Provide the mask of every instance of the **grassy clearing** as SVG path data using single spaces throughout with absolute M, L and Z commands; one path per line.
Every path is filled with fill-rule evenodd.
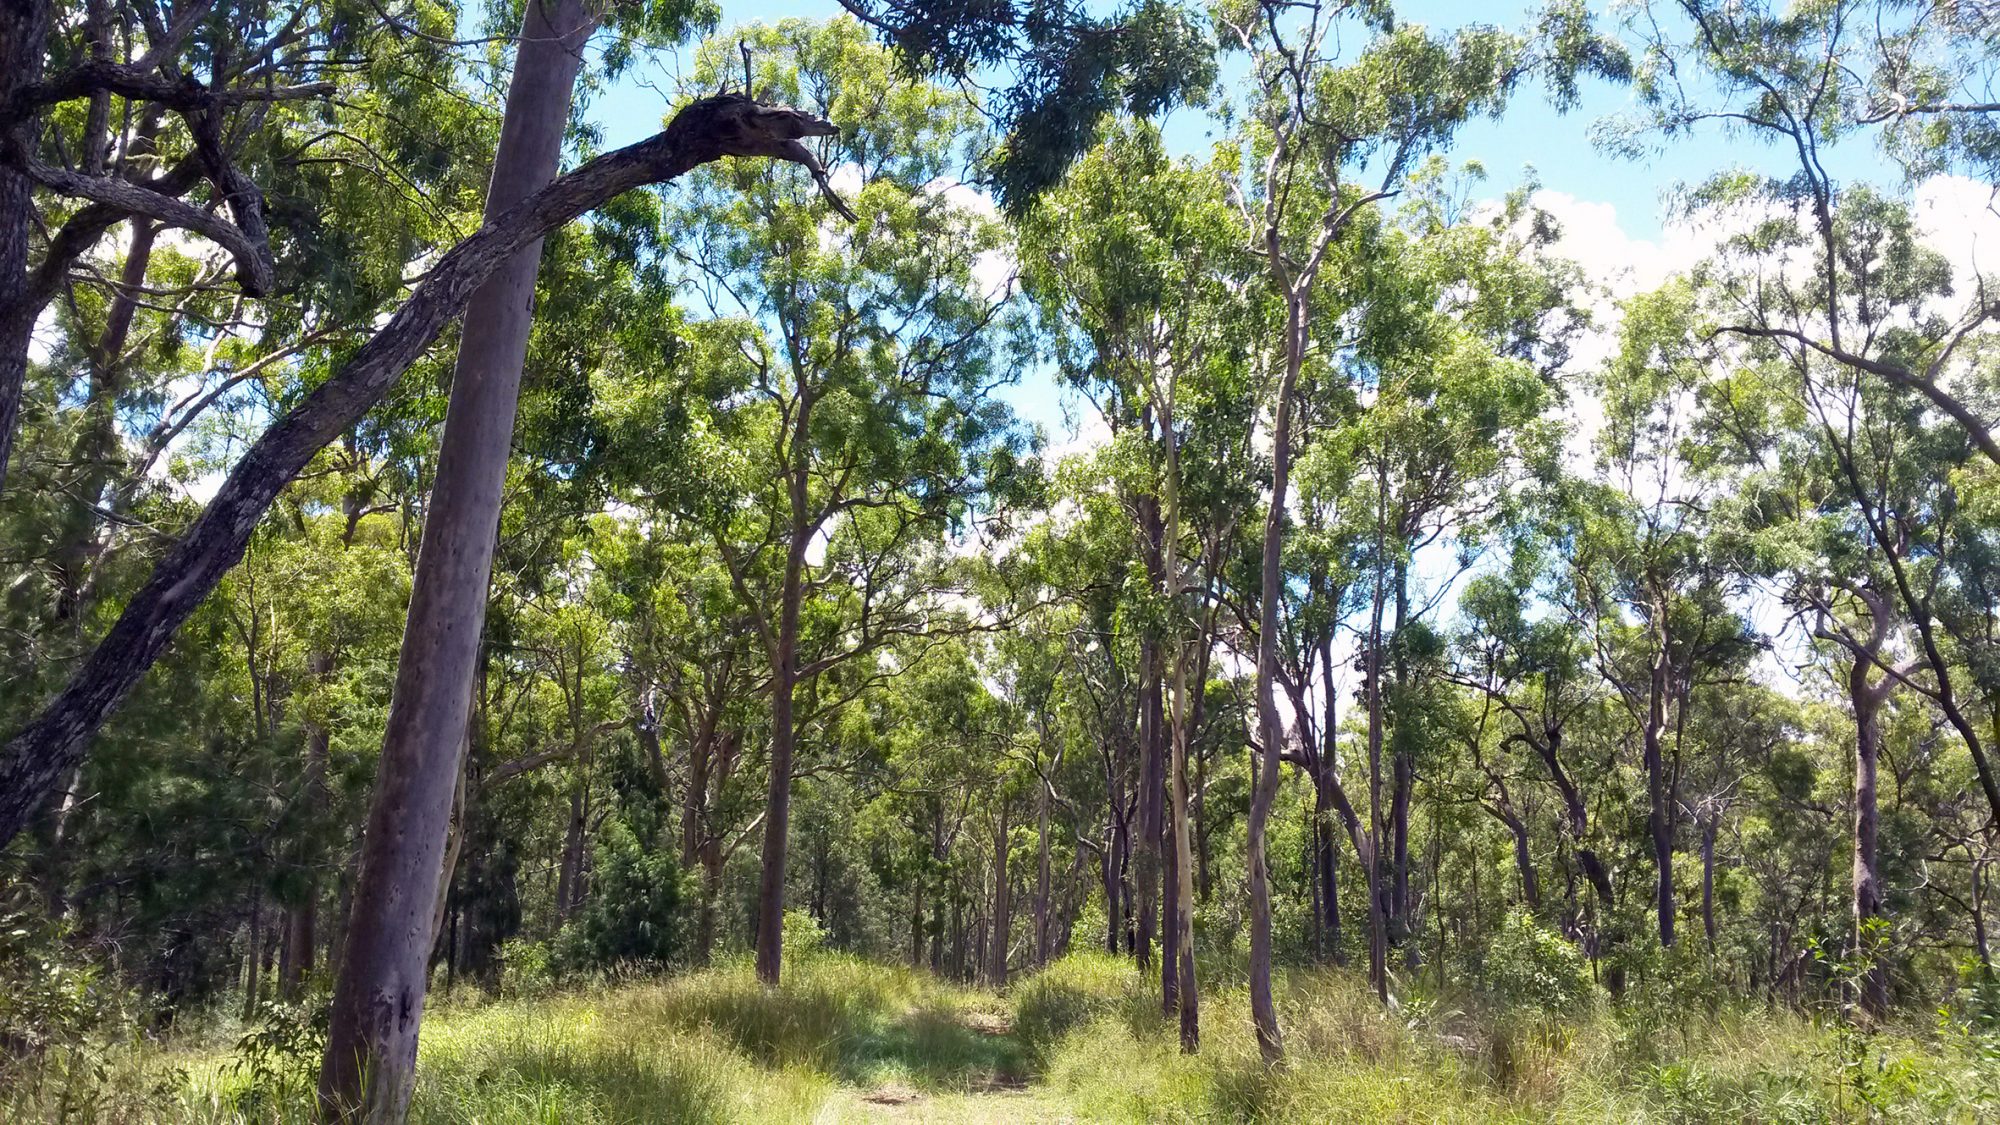
M 1257 1059 L 1242 993 L 1223 990 L 1204 997 L 1204 1051 L 1182 1056 L 1150 985 L 1120 961 L 1099 955 L 1073 955 L 1000 996 L 943 984 L 922 973 L 829 954 L 801 960 L 777 992 L 758 987 L 746 965 L 549 997 L 442 1004 L 426 1023 L 413 1121 L 457 1125 L 902 1121 L 1309 1122 L 1816 1122 L 2000 1120 L 2000 1055 L 1986 1039 L 1943 1024 L 1859 1036 L 1791 1014 L 1730 1009 L 1663 1020 L 1656 1009 L 1593 1007 L 1560 1020 L 1419 996 L 1385 1012 L 1357 978 L 1335 973 L 1293 973 L 1282 994 L 1290 1064 L 1272 1072 Z M 233 1124 L 308 1120 L 311 1041 L 269 1037 L 247 1056 L 217 1031 L 161 1045 L 136 1041 L 103 1050 L 64 1096 L 58 1074 L 0 1095 L 0 1119 Z

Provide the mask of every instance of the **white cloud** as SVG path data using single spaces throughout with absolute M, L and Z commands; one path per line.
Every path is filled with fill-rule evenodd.
M 2000 266 L 2000 188 L 1959 176 L 1937 175 L 1918 185 L 1913 196 L 1913 211 L 1923 243 L 1944 256 L 1952 265 L 1954 290 L 1962 299 L 1978 291 L 1982 279 L 1989 285 L 2000 283 L 1993 271 Z

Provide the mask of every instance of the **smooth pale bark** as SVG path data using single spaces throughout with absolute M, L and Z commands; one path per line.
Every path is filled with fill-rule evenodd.
M 1179 545 L 1181 531 L 1180 466 L 1174 407 L 1174 390 L 1171 381 L 1159 395 L 1161 427 L 1167 463 L 1164 484 L 1162 568 L 1172 623 L 1167 652 L 1172 672 L 1172 701 L 1169 716 L 1170 837 L 1167 923 L 1174 938 L 1166 950 L 1163 970 L 1175 983 L 1168 996 L 1178 1013 L 1180 1046 L 1185 1054 L 1199 1050 L 1199 997 L 1195 973 L 1192 919 L 1194 906 L 1193 857 L 1189 818 L 1188 749 L 1189 736 L 1188 693 L 1188 647 L 1182 633 L 1179 611 L 1182 585 Z
M 455 792 L 460 784 L 473 674 L 482 635 L 499 512 L 532 316 L 541 241 L 525 241 L 472 295 L 466 311 L 429 514 L 425 525 L 349 925 L 352 936 L 339 969 L 319 1090 L 321 1114 L 328 1121 L 399 1122 L 405 1118 L 415 1078 L 416 1053 Z M 530 0 L 526 9 L 484 213 L 489 224 L 554 179 L 584 45 L 598 19 L 580 0 Z M 565 894 L 573 896 L 569 853 L 565 851 Z
M 1864 929 L 1884 915 L 1884 905 L 1879 866 L 1879 760 L 1881 744 L 1881 713 L 1903 678 L 1915 670 L 1921 660 L 1912 660 L 1900 668 L 1888 669 L 1880 654 L 1889 637 L 1891 621 L 1886 598 L 1866 589 L 1856 592 L 1870 615 L 1870 629 L 1865 639 L 1842 634 L 1833 637 L 1849 649 L 1851 661 L 1846 682 L 1856 731 L 1853 814 L 1851 904 L 1855 932 L 1852 956 L 1862 966 L 1855 984 L 1855 1002 L 1870 1018 L 1880 1018 L 1888 1009 L 1887 974 L 1867 944 Z
M 1313 286 L 1328 251 L 1353 213 L 1380 195 L 1364 196 L 1346 205 L 1326 210 L 1311 252 L 1294 268 L 1283 244 L 1282 171 L 1291 155 L 1289 134 L 1282 136 L 1265 163 L 1262 250 L 1275 289 L 1284 301 L 1286 312 L 1281 369 L 1272 430 L 1272 482 L 1261 543 L 1256 695 L 1262 744 L 1248 811 L 1246 831 L 1250 936 L 1249 987 L 1253 1024 L 1261 1055 L 1268 1066 L 1283 1060 L 1283 1043 L 1272 992 L 1272 922 L 1266 842 L 1269 816 L 1277 794 L 1285 733 L 1277 708 L 1276 685 L 1279 668 L 1277 646 L 1284 586 L 1282 561 L 1290 466 L 1295 392 L 1311 342 L 1310 315 Z
M 1250 993 L 1253 1025 L 1261 1055 L 1268 1065 L 1282 1061 L 1284 1050 L 1272 990 L 1272 916 L 1266 842 L 1268 821 L 1277 792 L 1285 733 L 1276 698 L 1277 648 L 1283 587 L 1282 560 L 1286 498 L 1288 494 L 1294 392 L 1309 342 L 1306 323 L 1307 303 L 1302 287 L 1292 286 L 1287 292 L 1286 355 L 1278 392 L 1273 432 L 1272 487 L 1263 534 L 1260 565 L 1260 616 L 1257 654 L 1256 695 L 1262 744 L 1248 812 L 1246 830 L 1247 876 L 1250 905 Z M 1274 265 L 1282 260 L 1275 221 L 1267 227 L 1268 252 Z
M 635 187 L 666 182 L 725 155 L 768 157 L 799 163 L 823 178 L 823 170 L 799 138 L 834 134 L 830 123 L 786 107 L 765 106 L 740 95 L 724 94 L 693 101 L 658 135 L 598 158 L 550 185 L 449 250 L 385 325 L 339 371 L 292 411 L 274 422 L 246 452 L 197 520 L 165 555 L 96 648 L 56 697 L 0 750 L 0 846 L 11 840 L 82 758 L 87 741 L 171 640 L 175 632 L 240 557 L 264 513 L 319 449 L 354 425 L 464 307 L 473 292 L 518 249 L 555 228 Z

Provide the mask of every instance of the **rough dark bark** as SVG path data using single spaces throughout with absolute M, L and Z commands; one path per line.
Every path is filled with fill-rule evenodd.
M 770 762 L 758 898 L 756 973 L 765 985 L 778 985 L 781 976 L 784 897 L 789 838 L 789 819 L 795 740 L 795 698 L 799 677 L 798 642 L 806 573 L 805 553 L 814 528 L 808 512 L 810 422 L 814 403 L 811 394 L 800 394 L 790 445 L 791 464 L 787 465 L 787 488 L 791 511 L 791 533 L 782 580 L 778 618 L 770 654 L 771 668 L 772 723 Z
M 1666 722 L 1666 699 L 1670 681 L 1669 646 L 1665 638 L 1660 637 L 1650 669 L 1646 716 L 1642 730 L 1642 756 L 1647 779 L 1648 805 L 1648 835 L 1651 843 L 1656 876 L 1655 899 L 1658 936 L 1662 947 L 1672 947 L 1676 934 L 1676 906 L 1673 869 L 1673 836 L 1669 805 L 1671 799 L 1662 745 Z M 1655 610 L 1657 628 L 1664 630 L 1664 606 Z
M 1161 851 L 1165 773 L 1158 639 L 1150 636 L 1141 639 L 1139 650 L 1139 762 L 1137 799 L 1138 809 L 1132 863 L 1137 901 L 1135 959 L 1143 974 L 1152 968 L 1162 874 Z
M 288 1000 L 297 999 L 314 968 L 317 938 L 317 915 L 320 884 L 312 856 L 303 854 L 300 858 L 309 868 L 299 900 L 286 908 L 284 914 L 284 950 L 279 977 L 280 996 Z M 330 732 L 324 722 L 309 719 L 306 724 L 305 776 L 303 780 L 305 799 L 315 808 L 321 807 L 327 797 L 325 781 L 330 749 Z M 335 659 L 331 654 L 323 651 L 310 654 L 307 663 L 309 674 L 322 682 L 331 676 Z
M 994 988 L 1005 988 L 1008 976 L 1008 954 L 1011 941 L 1011 924 L 1010 877 L 1008 863 L 1009 840 L 1008 803 L 1003 793 L 995 818 L 994 852 L 994 881 L 992 931 L 988 949 L 987 984 Z
M 0 749 L 0 845 L 12 839 L 82 757 L 86 742 L 170 641 L 175 632 L 238 559 L 270 504 L 319 449 L 355 423 L 464 307 L 474 290 L 519 249 L 577 216 L 635 187 L 666 182 L 725 155 L 774 157 L 819 168 L 798 138 L 833 134 L 833 126 L 801 112 L 726 94 L 693 101 L 658 135 L 591 161 L 515 206 L 449 251 L 385 325 L 331 378 L 254 442 L 197 520 L 170 549 L 87 660 L 42 711 Z
M 1705 940 L 1711 951 L 1715 949 L 1717 926 L 1714 909 L 1714 891 L 1717 837 L 1720 832 L 1720 816 L 1710 816 L 1700 824 L 1701 858 L 1702 863 L 1701 912 Z
M 20 410 L 32 330 L 42 304 L 31 295 L 30 246 L 35 220 L 31 181 L 23 171 L 0 160 L 0 491 L 4 486 Z M 40 80 L 43 71 L 48 29 L 48 6 L 40 0 L 6 0 L 0 3 L 0 103 L 9 104 Z M 32 116 L 6 125 L 14 146 L 29 152 L 34 147 L 38 121 Z M 0 842 L 14 834 L 7 830 Z

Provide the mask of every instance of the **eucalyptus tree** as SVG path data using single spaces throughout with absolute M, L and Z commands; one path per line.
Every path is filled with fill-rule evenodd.
M 532 313 L 541 242 L 534 238 L 513 252 L 468 298 L 431 501 L 363 851 L 349 941 L 340 967 L 319 1094 L 323 1117 L 401 1120 L 413 1087 L 417 1024 L 435 929 L 415 924 L 451 876 L 455 856 L 446 842 L 454 790 L 463 794 L 463 755 L 473 669 L 483 629 L 500 503 Z M 582 0 L 532 0 L 526 7 L 484 213 L 489 224 L 552 180 L 557 169 L 583 48 L 597 26 L 597 13 Z M 581 841 L 581 787 L 572 801 L 571 845 L 566 848 L 558 913 L 567 912 Z M 571 676 L 562 676 L 574 720 L 581 723 L 583 655 L 578 644 Z
M 1979 291 L 1950 309 L 1936 309 L 1931 324 L 1914 336 L 1885 339 L 1867 328 L 1865 277 L 1844 265 L 1853 224 L 1842 224 L 1849 194 L 1827 169 L 1837 144 L 1885 120 L 1922 135 L 1925 120 L 1935 125 L 1923 142 L 1941 154 L 1967 142 L 1974 152 L 1990 149 L 1989 105 L 1954 100 L 1942 92 L 1949 84 L 1977 78 L 1981 56 L 1990 65 L 1990 46 L 1966 52 L 1965 25 L 1953 14 L 1874 0 L 1837 0 L 1826 4 L 1723 3 L 1716 0 L 1652 0 L 1638 9 L 1646 62 L 1634 76 L 1647 111 L 1625 125 L 1630 136 L 1652 133 L 1672 138 L 1709 124 L 1772 146 L 1791 165 L 1783 175 L 1724 177 L 1717 181 L 1797 221 L 1796 269 L 1769 274 L 1763 283 L 1786 299 L 1772 309 L 1722 321 L 1721 331 L 1785 342 L 1888 383 L 1953 420 L 1985 456 L 2000 463 L 2000 449 L 1976 384 L 1968 381 L 1965 352 L 2000 310 Z M 1943 39 L 1944 58 L 1915 46 Z M 1871 191 L 1860 186 L 1856 202 L 1867 208 Z
M 1105 926 L 1102 936 L 1106 953 L 1138 955 L 1143 933 L 1134 884 L 1135 821 L 1139 820 L 1142 729 L 1150 730 L 1145 712 L 1144 667 L 1132 612 L 1133 592 L 1146 589 L 1132 513 L 1119 481 L 1130 442 L 1121 447 L 1115 435 L 1110 446 L 1060 459 L 1050 475 L 1048 517 L 1026 528 L 1019 551 L 1042 598 L 1071 608 L 1076 616 L 1061 640 L 1077 726 L 1095 751 L 1096 797 L 1103 810 L 1096 847 Z M 1106 411 L 1106 418 L 1121 418 L 1120 412 Z
M 688 102 L 660 134 L 594 160 L 553 183 L 446 253 L 399 309 L 343 365 L 252 443 L 193 524 L 170 548 L 61 691 L 0 750 L 0 836 L 9 840 L 82 757 L 87 740 L 154 661 L 197 605 L 239 558 L 250 535 L 276 497 L 320 449 L 358 422 L 459 311 L 472 290 L 517 247 L 633 188 L 674 180 L 689 170 L 730 154 L 770 157 L 820 167 L 799 138 L 827 135 L 832 126 L 793 109 L 764 106 L 740 94 L 720 94 Z
M 10 726 L 61 683 L 108 607 L 116 607 L 170 530 L 186 520 L 168 488 L 211 429 L 234 433 L 242 415 L 286 409 L 362 331 L 368 317 L 400 287 L 403 263 L 451 233 L 461 157 L 481 147 L 484 119 L 455 92 L 429 84 L 452 66 L 448 52 L 421 35 L 399 42 L 370 33 L 341 40 L 382 60 L 381 70 L 358 70 L 330 57 L 343 16 L 325 5 L 296 5 L 282 28 L 239 6 L 185 5 L 173 12 L 146 4 L 79 7 L 33 4 L 18 13 L 46 26 L 7 45 L 47 53 L 58 71 L 36 86 L 27 69 L 7 73 L 31 83 L 7 112 L 10 151 L 44 172 L 88 171 L 89 189 L 127 189 L 137 197 L 115 205 L 40 185 L 10 216 L 48 235 L 22 251 L 37 258 L 1 282 L 0 381 L 15 380 L 1 403 L 0 472 L 15 471 L 0 514 L 16 560 L 10 580 L 25 648 L 38 656 L 5 682 Z M 232 259 L 198 230 L 145 213 L 162 199 L 233 230 L 216 171 L 254 188 L 236 201 L 253 212 L 271 292 L 253 298 L 229 280 Z M 349 438 L 346 460 L 383 458 L 382 428 Z M 29 364 L 26 337 L 11 336 L 17 316 L 34 325 L 41 352 Z M 399 10 L 413 28 L 437 33 L 436 12 Z M 81 775 L 74 767 L 58 774 L 61 793 L 73 790 Z M 220 129 L 220 148 L 200 139 Z
M 1464 215 L 1440 169 L 1436 177 L 1416 180 L 1410 201 L 1371 274 L 1354 363 L 1367 405 L 1351 424 L 1349 457 L 1374 485 L 1374 526 L 1363 534 L 1372 584 L 1387 584 L 1368 621 L 1370 652 L 1386 652 L 1386 668 L 1369 667 L 1385 681 L 1370 709 L 1371 786 L 1376 782 L 1373 750 L 1389 732 L 1389 797 L 1384 824 L 1387 872 L 1383 910 L 1389 939 L 1413 956 L 1408 838 L 1429 679 L 1412 670 L 1420 655 L 1438 646 L 1430 614 L 1477 559 L 1494 527 L 1509 522 L 1526 486 L 1555 476 L 1561 437 L 1554 388 L 1581 318 L 1570 302 L 1575 270 L 1547 254 L 1553 224 L 1517 191 L 1489 216 Z M 1424 566 L 1440 573 L 1413 583 L 1413 570 Z
M 129 223 L 131 250 L 121 271 L 125 292 L 108 324 L 103 355 L 118 355 L 134 309 L 132 288 L 145 280 L 150 252 L 162 231 L 185 229 L 221 248 L 233 262 L 236 284 L 246 297 L 265 297 L 281 284 L 259 175 L 300 155 L 272 144 L 265 130 L 294 117 L 286 103 L 329 99 L 340 85 L 344 47 L 406 56 L 414 71 L 437 71 L 443 52 L 421 35 L 413 43 L 374 32 L 351 44 L 352 13 L 338 4 L 300 3 L 280 17 L 259 6 L 200 2 L 166 6 L 143 3 L 61 5 L 37 0 L 8 6 L 0 24 L 0 235 L 0 483 L 4 478 L 18 421 L 35 320 L 104 236 L 121 223 Z M 449 29 L 439 11 L 418 6 L 389 13 L 389 21 L 435 33 Z M 37 254 L 36 232 L 50 232 Z
M 1701 683 L 1739 670 L 1755 643 L 1735 603 L 1746 581 L 1717 543 L 1726 527 L 1716 509 L 1732 482 L 1728 467 L 1694 440 L 1704 422 L 1696 392 L 1705 375 L 1705 354 L 1687 331 L 1685 293 L 1672 288 L 1626 302 L 1617 353 L 1597 376 L 1605 422 L 1595 441 L 1602 481 L 1577 484 L 1573 497 L 1576 623 L 1590 638 L 1596 670 L 1625 708 L 1647 783 L 1647 829 L 1655 877 L 1656 929 L 1661 946 L 1676 941 L 1678 908 L 1674 875 L 1680 760 L 1690 698 Z
M 1199 1037 L 1193 954 L 1194 860 L 1190 828 L 1188 751 L 1198 710 L 1189 696 L 1202 693 L 1214 640 L 1215 613 L 1187 596 L 1210 586 L 1228 530 L 1199 524 L 1200 516 L 1235 517 L 1214 503 L 1186 518 L 1183 447 L 1230 450 L 1247 448 L 1247 418 L 1230 412 L 1221 400 L 1242 401 L 1242 354 L 1232 339 L 1244 313 L 1241 280 L 1245 266 L 1221 180 L 1211 170 L 1168 161 L 1153 130 L 1135 124 L 1080 160 L 1060 188 L 1045 197 L 1028 223 L 1022 250 L 1027 283 L 1053 328 L 1061 372 L 1112 412 L 1108 425 L 1137 432 L 1142 478 L 1126 484 L 1144 541 L 1137 544 L 1151 588 L 1142 617 L 1145 643 L 1164 646 L 1164 660 L 1141 659 L 1140 675 L 1170 684 L 1166 730 L 1151 732 L 1169 747 L 1166 782 L 1171 794 L 1166 892 L 1170 922 L 1161 968 L 1164 1008 L 1180 1017 L 1183 1050 L 1195 1050 Z M 1151 898 L 1154 874 L 1142 864 L 1142 903 Z M 1142 803 L 1153 798 L 1154 787 L 1142 773 Z M 1209 572 L 1196 583 L 1186 560 Z M 1237 432 L 1207 432 L 1233 423 Z M 1140 941 L 1151 938 L 1142 920 Z
M 1985 629 L 1955 612 L 1981 597 L 1953 563 L 1963 544 L 1982 541 L 1986 531 L 1959 499 L 1963 482 L 1979 477 L 1977 454 L 1961 427 L 1928 411 L 1923 400 L 1856 368 L 1782 339 L 1756 337 L 1722 357 L 1741 369 L 1708 391 L 1715 453 L 1752 467 L 1756 486 L 1741 506 L 1757 568 L 1775 576 L 1805 629 L 1847 664 L 1835 678 L 1853 722 L 1852 904 L 1856 943 L 1884 909 L 1880 867 L 1878 767 L 1885 713 L 1899 689 L 1910 688 L 1922 708 L 1965 718 L 1955 687 L 1978 683 Z M 1937 329 L 1927 318 L 1950 284 L 1943 256 L 1921 245 L 1906 209 L 1869 191 L 1849 190 L 1836 217 L 1842 283 L 1866 294 L 1845 315 L 1851 329 L 1889 354 Z M 1771 303 L 1784 301 L 1785 282 L 1758 279 L 1769 260 L 1785 260 L 1804 232 L 1795 224 L 1776 219 L 1729 241 L 1713 266 L 1710 316 L 1787 316 Z M 1879 965 L 1863 972 L 1857 999 L 1867 1014 L 1879 1017 L 1887 1006 L 1886 980 Z M 1967 743 L 1974 771 L 1987 783 L 1985 752 L 1977 730 Z M 1875 956 L 1857 944 L 1857 960 Z
M 779 978 L 792 778 L 799 723 L 797 693 L 824 672 L 848 661 L 871 660 L 883 643 L 943 624 L 935 567 L 943 534 L 986 489 L 989 468 L 1003 466 L 1013 451 L 1007 415 L 992 393 L 1005 376 L 992 365 L 994 329 L 1007 295 L 987 292 L 974 270 L 997 242 L 997 229 L 947 184 L 977 133 L 975 107 L 957 93 L 897 78 L 890 54 L 870 44 L 859 24 L 844 20 L 821 25 L 798 20 L 753 29 L 746 38 L 759 91 L 805 102 L 842 130 L 828 162 L 859 174 L 852 229 L 828 228 L 829 197 L 810 180 L 778 181 L 727 165 L 699 174 L 684 204 L 666 215 L 683 269 L 713 316 L 699 330 L 712 334 L 734 382 L 703 423 L 712 437 L 711 486 L 693 514 L 713 540 L 768 662 L 772 720 L 759 911 L 758 969 L 767 984 Z M 716 42 L 699 53 L 694 81 L 718 80 L 737 64 L 736 45 Z
M 1459 127 L 1475 116 L 1499 112 L 1519 80 L 1538 68 L 1554 75 L 1558 91 L 1572 92 L 1579 67 L 1617 70 L 1618 56 L 1589 34 L 1580 5 L 1552 8 L 1536 41 L 1477 25 L 1443 39 L 1395 21 L 1387 5 L 1363 3 L 1266 4 L 1245 1 L 1218 5 L 1215 16 L 1226 47 L 1249 54 L 1251 89 L 1243 109 L 1242 158 L 1260 167 L 1236 173 L 1236 197 L 1259 254 L 1282 331 L 1262 353 L 1270 381 L 1271 485 L 1265 517 L 1257 631 L 1262 765 L 1249 819 L 1251 998 L 1260 1051 L 1269 1062 L 1283 1055 L 1270 988 L 1270 895 L 1265 855 L 1266 828 L 1277 785 L 1285 732 L 1276 697 L 1277 647 L 1297 389 L 1308 364 L 1331 364 L 1338 350 L 1343 309 L 1320 290 L 1324 271 L 1346 267 L 1342 244 L 1350 225 L 1401 186 L 1426 156 L 1448 145 Z M 1374 645 L 1367 680 L 1370 712 L 1380 708 L 1380 645 Z M 1386 969 L 1376 967 L 1377 988 L 1386 990 Z M 1346 54 L 1350 33 L 1361 46 Z
M 592 531 L 592 555 L 614 593 L 617 639 L 640 739 L 655 785 L 663 796 L 680 793 L 678 861 L 683 869 L 701 872 L 689 952 L 697 963 L 708 963 L 715 948 L 724 868 L 761 825 L 746 751 L 756 748 L 754 704 L 760 675 L 755 640 L 719 555 L 698 526 L 675 520 L 649 505 L 635 521 L 602 516 Z
M 975 4 L 910 3 L 905 0 L 841 0 L 842 7 L 892 45 L 906 68 L 956 82 L 990 84 L 987 72 L 997 69 L 1006 75 L 991 108 L 1003 140 L 987 172 L 998 202 L 1013 218 L 1025 216 L 1041 194 L 1057 186 L 1069 166 L 1098 142 L 1106 122 L 1120 115 L 1145 120 L 1184 104 L 1202 104 L 1215 77 L 1214 44 L 1192 6 L 1164 0 L 1135 0 L 1110 10 L 1086 0 L 1014 0 Z
M 1568 576 L 1539 556 L 1549 541 L 1529 532 L 1513 552 L 1507 569 L 1475 578 L 1459 597 L 1465 627 L 1457 639 L 1461 665 L 1454 677 L 1499 708 L 1500 747 L 1525 749 L 1557 796 L 1561 831 L 1589 893 L 1584 901 L 1570 905 L 1587 952 L 1596 959 L 1615 920 L 1616 892 L 1612 868 L 1601 855 L 1603 827 L 1592 812 L 1594 790 L 1612 779 L 1596 777 L 1587 756 L 1576 754 L 1567 741 L 1581 715 L 1593 702 L 1584 638 L 1561 616 L 1536 616 L 1537 603 L 1547 583 L 1564 581 Z

